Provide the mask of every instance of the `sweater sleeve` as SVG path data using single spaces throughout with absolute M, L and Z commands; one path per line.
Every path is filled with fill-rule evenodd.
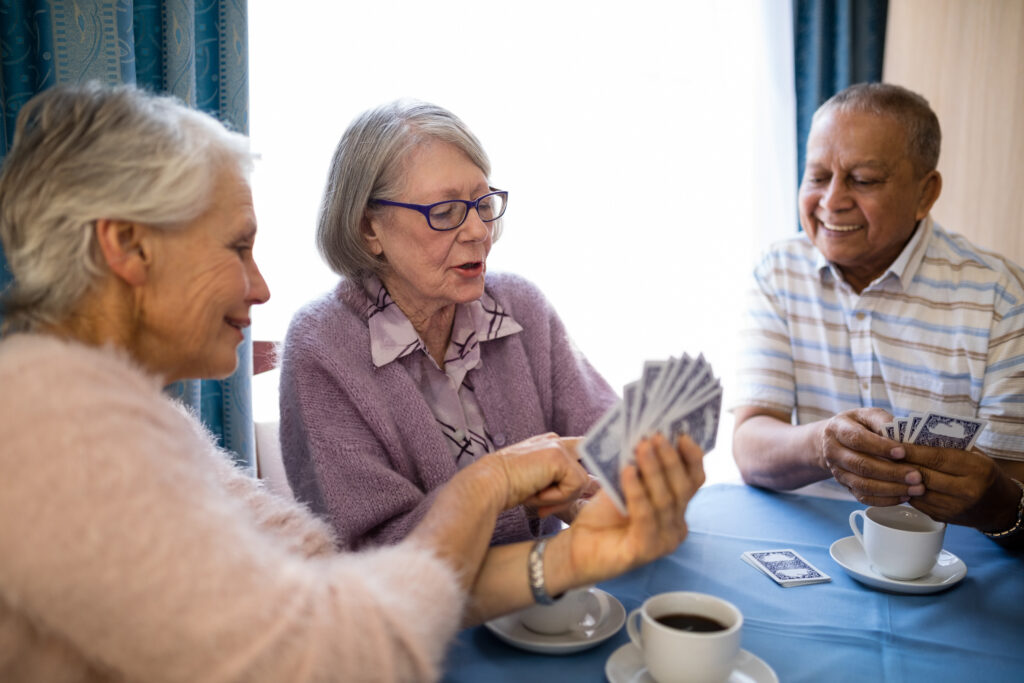
M 357 555 L 322 555 L 311 559 L 252 517 L 252 505 L 234 495 L 210 462 L 210 446 L 149 380 L 111 354 L 80 350 L 29 349 L 18 363 L 0 360 L 0 415 L 5 440 L 0 459 L 0 598 L 45 637 L 60 642 L 87 667 L 111 672 L 130 681 L 228 681 L 421 680 L 437 677 L 445 645 L 458 628 L 463 602 L 453 571 L 431 554 L 406 544 Z M 302 509 L 287 512 L 302 526 Z
M 402 443 L 385 443 L 385 438 L 398 442 L 398 431 L 389 423 L 393 418 L 385 408 L 391 403 L 380 395 L 380 384 L 360 378 L 361 369 L 331 346 L 336 344 L 359 345 L 363 340 L 340 339 L 302 316 L 292 325 L 285 343 L 281 373 L 280 400 L 282 454 L 289 481 L 298 499 L 307 503 L 314 512 L 328 518 L 342 546 L 352 548 L 397 542 L 405 537 L 427 513 L 439 489 L 422 487 L 414 479 L 424 480 L 421 463 L 407 461 Z M 453 472 L 433 472 L 431 478 L 443 483 Z M 381 372 L 399 372 L 399 368 L 387 368 Z M 331 309 L 320 309 L 325 316 Z

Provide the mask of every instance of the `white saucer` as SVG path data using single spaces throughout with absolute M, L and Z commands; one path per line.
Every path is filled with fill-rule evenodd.
M 961 581 L 967 575 L 967 566 L 958 557 L 946 550 L 941 550 L 936 564 L 928 574 L 923 577 L 912 580 L 897 580 L 886 577 L 877 572 L 870 563 L 861 545 L 853 535 L 835 541 L 830 548 L 830 555 L 853 578 L 867 585 L 887 591 L 915 594 L 933 593 L 948 589 Z
M 507 643 L 524 650 L 546 654 L 566 654 L 581 651 L 595 646 L 611 637 L 621 629 L 625 621 L 626 613 L 624 607 L 613 595 L 596 588 L 592 588 L 587 598 L 588 602 L 586 613 L 578 626 L 567 633 L 552 635 L 539 634 L 526 628 L 515 613 L 489 621 L 483 624 L 497 637 Z
M 615 650 L 606 662 L 605 673 L 609 683 L 654 683 L 654 679 L 650 676 L 645 667 L 640 649 L 630 642 Z M 778 683 L 778 677 L 768 664 L 748 651 L 741 649 L 736 665 L 726 683 Z

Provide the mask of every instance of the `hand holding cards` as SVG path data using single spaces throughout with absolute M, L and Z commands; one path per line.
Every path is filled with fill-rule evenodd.
M 672 442 L 681 434 L 688 434 L 707 454 L 715 445 L 721 408 L 721 385 L 702 355 L 695 360 L 684 354 L 681 359 L 645 362 L 641 379 L 624 387 L 623 399 L 617 403 L 589 430 L 580 446 L 580 451 L 588 470 L 598 478 L 611 499 L 622 512 L 626 512 L 620 477 L 622 468 L 633 462 L 636 445 L 642 439 L 660 432 Z
M 947 415 L 936 412 L 919 413 L 915 412 L 904 418 L 897 418 L 883 427 L 885 436 L 897 442 L 964 450 L 971 450 L 989 422 L 987 420 Z

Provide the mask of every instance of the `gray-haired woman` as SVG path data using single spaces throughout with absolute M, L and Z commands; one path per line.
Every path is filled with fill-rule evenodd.
M 458 117 L 441 107 L 417 101 L 399 101 L 365 112 L 347 128 L 335 153 L 319 218 L 318 243 L 322 256 L 343 279 L 334 291 L 309 305 L 294 318 L 284 347 L 281 383 L 281 446 L 289 480 L 298 497 L 330 520 L 342 540 L 352 546 L 395 542 L 409 533 L 429 509 L 438 490 L 462 468 L 506 444 L 548 431 L 570 436 L 584 433 L 616 399 L 615 393 L 572 344 L 560 319 L 538 290 L 520 277 L 486 274 L 487 255 L 499 233 L 509 193 L 490 186 L 490 162 L 478 140 Z M 510 509 L 499 518 L 492 542 L 503 543 L 543 536 L 561 528 L 558 517 L 571 521 L 576 505 L 557 510 Z
M 232 372 L 250 309 L 270 296 L 253 256 L 256 225 L 247 175 L 250 159 L 245 139 L 175 102 L 127 88 L 58 87 L 32 99 L 20 114 L 13 147 L 0 172 L 0 236 L 15 280 L 7 300 L 7 333 L 0 342 L 0 617 L 0 681 L 248 681 L 419 680 L 436 678 L 446 643 L 463 621 L 483 619 L 528 605 L 534 598 L 610 577 L 673 549 L 686 534 L 682 513 L 703 477 L 699 450 L 690 441 L 677 444 L 683 456 L 659 438 L 641 447 L 636 467 L 623 473 L 630 514 L 624 519 L 602 495 L 582 513 L 574 528 L 551 539 L 544 556 L 524 544 L 487 548 L 498 512 L 525 502 L 538 506 L 564 504 L 585 484 L 565 443 L 548 434 L 485 457 L 452 478 L 406 543 L 364 554 L 339 554 L 331 531 L 300 505 L 276 498 L 232 466 L 198 421 L 160 391 L 164 383 L 188 377 L 222 377 Z M 543 581 L 528 581 L 528 564 Z

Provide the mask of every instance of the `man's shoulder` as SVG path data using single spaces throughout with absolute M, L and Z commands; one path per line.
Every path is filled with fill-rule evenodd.
M 977 245 L 963 235 L 946 229 L 936 224 L 925 255 L 926 267 L 948 279 L 960 282 L 994 283 L 1018 296 L 1024 296 L 1024 268 L 1000 253 Z

